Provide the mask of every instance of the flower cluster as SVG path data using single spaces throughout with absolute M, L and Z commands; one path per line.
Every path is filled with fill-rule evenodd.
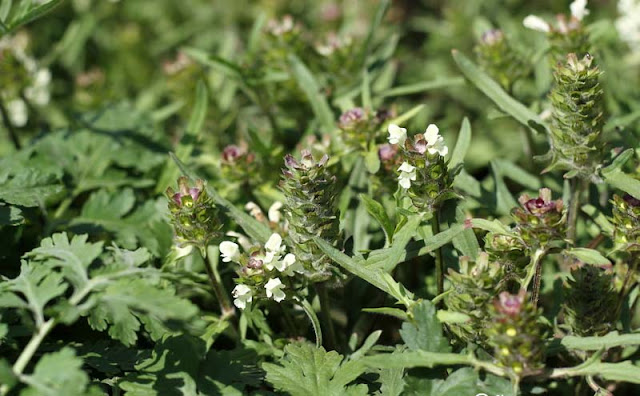
M 499 83 L 504 88 L 509 90 L 514 82 L 523 75 L 526 70 L 522 58 L 509 43 L 504 34 L 501 30 L 493 29 L 483 34 L 479 43 L 475 46 L 474 51 L 478 60 L 479 65 Z
M 429 125 L 424 134 L 417 134 L 411 139 L 407 139 L 407 129 L 391 123 L 388 128 L 388 142 L 402 149 L 401 158 L 402 162 L 398 169 L 398 183 L 407 193 L 412 200 L 415 206 L 421 210 L 429 211 L 438 206 L 445 200 L 458 197 L 452 188 L 453 179 L 458 169 L 450 171 L 444 158 L 448 153 L 448 148 L 439 132 L 438 127 L 434 124 Z
M 336 178 L 327 168 L 328 156 L 324 156 L 318 161 L 314 159 L 310 151 L 303 149 L 301 161 L 296 160 L 292 155 L 286 155 L 281 190 L 285 196 L 284 211 L 288 224 L 289 235 L 293 243 L 295 255 L 303 266 L 306 277 L 313 282 L 325 281 L 331 279 L 337 280 L 340 276 L 339 270 L 333 266 L 331 259 L 324 254 L 312 239 L 317 237 L 337 246 L 340 242 L 337 202 L 337 192 Z
M 636 252 L 640 251 L 640 201 L 630 195 L 625 194 L 623 198 L 618 195 L 614 195 L 613 200 L 613 211 L 612 222 L 614 225 L 614 241 L 616 245 L 616 250 L 631 252 Z
M 504 267 L 498 263 L 490 261 L 487 253 L 480 252 L 475 262 L 468 257 L 461 257 L 459 261 L 459 273 L 450 268 L 447 277 L 451 284 L 452 292 L 446 294 L 445 301 L 448 310 L 467 315 L 472 319 L 463 323 L 454 323 L 447 325 L 452 333 L 465 343 L 471 342 L 483 345 L 486 339 L 485 331 L 487 326 L 489 304 L 493 301 L 504 287 Z
M 512 216 L 517 223 L 516 230 L 526 246 L 531 248 L 544 247 L 554 240 L 562 239 L 565 232 L 565 227 L 566 221 L 563 201 L 560 199 L 556 200 L 552 200 L 551 190 L 547 188 L 543 188 L 539 190 L 539 196 L 534 198 L 529 197 L 527 194 L 523 194 L 519 199 L 521 207 L 513 209 Z
M 618 313 L 615 308 L 619 296 L 614 287 L 612 274 L 599 267 L 585 264 L 576 267 L 571 272 L 571 277 L 567 279 L 564 285 L 565 303 L 565 322 L 574 334 L 581 336 L 596 336 L 606 334 L 611 328 Z
M 546 33 L 550 40 L 553 57 L 554 62 L 560 59 L 568 53 L 576 53 L 582 56 L 589 51 L 588 35 L 581 21 L 589 14 L 587 7 L 587 0 L 575 0 L 570 5 L 571 14 L 569 20 L 565 15 L 561 14 L 557 15 L 556 21 L 555 25 L 550 24 L 540 17 L 533 15 L 527 16 L 523 21 L 523 25 L 527 28 Z
M 27 124 L 29 105 L 36 106 L 44 106 L 49 103 L 51 75 L 49 69 L 40 67 L 35 60 L 26 53 L 28 38 L 22 34 L 14 36 L 5 36 L 0 39 L 0 86 L 2 86 L 1 98 L 6 104 L 8 116 L 14 126 L 21 127 Z
M 229 145 L 224 148 L 221 154 L 221 161 L 220 165 L 223 176 L 228 180 L 248 182 L 252 181 L 252 176 L 259 172 L 255 154 L 249 151 L 247 143 L 244 141 L 237 145 Z
M 535 308 L 533 304 L 526 298 L 526 292 L 522 291 L 516 295 L 505 292 L 500 293 L 498 297 L 489 307 L 489 326 L 487 330 L 488 344 L 494 348 L 494 357 L 500 365 L 506 369 L 513 375 L 521 377 L 528 375 L 542 368 L 544 355 L 544 340 L 545 330 L 538 321 L 541 311 Z
M 222 236 L 221 230 L 223 223 L 219 218 L 218 214 L 218 210 L 213 201 L 206 191 L 204 181 L 197 180 L 194 187 L 190 187 L 188 183 L 188 178 L 182 177 L 178 179 L 179 190 L 176 192 L 170 187 L 167 189 L 166 194 L 169 200 L 170 218 L 175 230 L 177 241 L 179 246 L 191 245 L 203 249 L 211 242 L 216 240 Z
M 550 94 L 550 98 L 552 106 L 552 121 L 550 137 L 552 162 L 548 169 L 556 168 L 568 170 L 565 178 L 577 177 L 594 181 L 600 181 L 597 172 L 602 163 L 603 145 L 602 133 L 604 124 L 604 102 L 603 91 L 598 80 L 602 73 L 597 66 L 593 65 L 593 57 L 588 54 L 581 59 L 571 52 L 566 59 L 566 63 L 557 63 L 554 74 L 555 85 Z
M 360 107 L 356 107 L 346 111 L 340 116 L 338 124 L 339 129 L 343 132 L 343 138 L 346 144 L 354 148 L 366 150 L 369 144 L 375 140 L 376 136 L 379 131 L 382 124 L 390 115 L 389 111 L 383 109 L 373 112 Z
M 254 296 L 259 297 L 265 296 L 279 303 L 286 298 L 286 294 L 283 290 L 286 286 L 279 277 L 291 277 L 303 270 L 301 265 L 296 259 L 295 254 L 287 253 L 281 234 L 273 233 L 263 247 L 249 249 L 249 254 L 241 253 L 239 244 L 229 241 L 222 242 L 219 247 L 223 262 L 232 262 L 240 265 L 239 274 L 239 282 L 233 290 L 234 305 L 241 309 L 245 309 L 248 303 L 253 301 Z

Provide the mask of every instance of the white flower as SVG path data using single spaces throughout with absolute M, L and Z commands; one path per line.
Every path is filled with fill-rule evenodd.
M 424 136 L 427 141 L 427 149 L 429 154 L 433 154 L 437 153 L 441 156 L 445 156 L 448 152 L 448 148 L 445 144 L 443 137 L 439 135 L 439 131 L 438 127 L 434 124 L 430 124 L 427 128 L 425 132 Z
M 273 298 L 277 302 L 282 301 L 287 295 L 281 290 L 285 287 L 282 283 L 279 278 L 272 278 L 265 284 L 266 294 L 268 298 Z
M 406 189 L 410 188 L 411 182 L 416 180 L 416 176 L 415 167 L 406 162 L 404 162 L 398 169 L 401 173 L 398 178 L 400 186 Z
M 174 249 L 176 252 L 176 259 L 182 258 L 188 256 L 192 251 L 194 246 L 188 245 L 184 247 L 180 247 L 176 245 L 175 247 L 174 245 Z
M 35 74 L 34 79 L 32 85 L 25 89 L 25 96 L 33 103 L 39 106 L 43 106 L 47 104 L 50 99 L 50 95 L 49 86 L 51 79 L 51 72 L 47 69 L 39 69 Z
M 28 118 L 28 110 L 25 102 L 21 99 L 15 99 L 7 103 L 7 110 L 12 124 L 17 127 L 21 127 L 27 124 Z
M 260 207 L 255 203 L 251 201 L 245 205 L 245 210 L 246 210 L 255 218 L 260 221 L 264 218 L 264 215 Z
M 236 243 L 228 241 L 224 241 L 219 245 L 219 249 L 223 258 L 222 261 L 225 262 L 230 262 L 232 261 L 237 262 L 240 257 L 239 247 Z
M 303 268 L 300 262 L 297 261 L 295 255 L 289 252 L 283 259 L 274 264 L 274 267 L 285 275 L 288 276 L 293 276 L 295 272 L 302 272 Z
M 620 39 L 626 42 L 633 52 L 640 53 L 640 0 L 620 0 L 618 4 L 618 11 L 620 14 L 619 18 L 614 22 Z
M 590 11 L 586 8 L 587 4 L 587 0 L 575 0 L 570 4 L 570 8 L 572 16 L 581 21 L 586 15 L 589 15 Z
M 234 304 L 237 308 L 241 309 L 245 309 L 248 302 L 252 302 L 252 290 L 247 285 L 239 284 L 233 289 L 232 294 L 234 298 Z
M 266 264 L 267 269 L 272 270 L 274 265 L 280 258 L 286 247 L 282 245 L 282 237 L 277 233 L 273 233 L 265 245 L 265 256 L 262 263 Z
M 245 251 L 249 251 L 253 245 L 249 239 L 244 235 L 237 232 L 232 231 L 228 231 L 225 235 L 236 238 L 238 243 Z
M 268 217 L 269 221 L 275 223 L 279 223 L 281 219 L 281 215 L 280 210 L 283 206 L 282 202 L 277 201 L 272 204 L 268 210 Z
M 407 137 L 407 132 L 405 128 L 402 128 L 395 124 L 390 124 L 388 128 L 389 138 L 388 136 L 388 141 L 392 144 L 404 145 L 404 143 Z
M 539 17 L 533 15 L 529 15 L 523 20 L 523 24 L 526 28 L 546 33 L 550 32 L 550 27 L 548 23 Z

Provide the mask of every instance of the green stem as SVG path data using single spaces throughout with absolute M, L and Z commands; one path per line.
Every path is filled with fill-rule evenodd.
M 326 343 L 327 348 L 331 350 L 335 350 L 337 346 L 336 339 L 335 330 L 331 316 L 331 309 L 330 302 L 327 289 L 325 283 L 316 283 L 316 291 L 318 295 L 321 307 L 322 321 L 324 325 Z
M 633 262 L 631 266 L 628 270 L 626 274 L 624 279 L 623 284 L 620 290 L 616 310 L 618 316 L 622 307 L 625 298 L 628 293 L 629 284 L 637 269 L 638 265 L 638 254 L 633 254 L 631 258 Z
M 21 145 L 17 133 L 10 119 L 9 114 L 5 106 L 4 101 L 0 97 L 0 112 L 2 116 L 4 124 L 7 129 L 10 138 L 16 150 L 21 150 Z
M 201 254 L 204 261 L 206 271 L 212 286 L 213 291 L 220 305 L 221 313 L 221 319 L 223 320 L 235 316 L 235 309 L 231 302 L 222 282 L 219 274 L 217 270 L 217 266 L 213 261 L 213 255 L 208 255 L 205 249 L 197 249 Z
M 522 284 L 521 289 L 527 290 L 531 282 L 533 281 L 533 285 L 531 297 L 531 300 L 536 307 L 539 299 L 539 294 L 541 283 L 541 278 L 542 260 L 547 253 L 546 249 L 539 248 L 535 251 L 530 263 L 530 267 L 528 272 Z
M 435 267 L 436 271 L 437 293 L 439 295 L 443 293 L 444 289 L 444 273 L 442 252 L 442 248 L 438 247 L 435 252 Z M 439 208 L 434 208 L 433 216 L 431 220 L 432 230 L 434 236 L 440 233 Z

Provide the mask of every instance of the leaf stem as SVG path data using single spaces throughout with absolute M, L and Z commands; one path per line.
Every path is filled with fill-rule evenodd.
M 436 272 L 437 294 L 439 295 L 444 292 L 444 273 L 442 251 L 442 247 L 438 247 L 435 251 L 435 266 Z M 432 232 L 434 236 L 440 233 L 439 208 L 434 208 L 433 215 L 431 220 Z
M 328 295 L 328 291 L 324 282 L 316 283 L 315 287 L 319 298 L 321 310 L 323 326 L 325 330 L 327 348 L 334 351 L 337 347 L 336 339 L 335 330 L 331 317 L 331 311 L 330 300 Z
M 4 124 L 7 129 L 10 138 L 16 150 L 21 150 L 21 144 L 18 137 L 17 133 L 10 119 L 9 114 L 1 97 L 0 98 L 0 112 L 2 116 Z

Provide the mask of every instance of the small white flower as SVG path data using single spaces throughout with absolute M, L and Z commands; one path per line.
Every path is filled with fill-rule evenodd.
M 277 201 L 272 204 L 268 210 L 268 217 L 269 221 L 275 223 L 279 223 L 281 219 L 281 214 L 280 210 L 283 206 L 282 202 Z
M 272 278 L 265 284 L 266 294 L 268 298 L 273 298 L 277 302 L 282 301 L 287 295 L 281 290 L 285 287 L 282 283 L 279 278 Z
M 25 89 L 25 96 L 33 103 L 39 106 L 43 106 L 47 104 L 50 100 L 50 95 L 49 86 L 51 79 L 51 72 L 47 69 L 39 69 L 35 74 L 34 79 L 32 85 Z
M 529 15 L 523 20 L 523 24 L 526 28 L 546 33 L 550 32 L 550 25 L 540 17 L 533 15 Z
M 620 15 L 615 22 L 616 29 L 621 40 L 627 43 L 628 45 L 634 53 L 640 53 L 640 0 L 620 0 L 618 3 L 618 11 Z
M 193 246 L 189 245 L 182 247 L 175 245 L 174 248 L 176 252 L 176 259 L 179 259 L 187 256 L 192 252 L 193 248 Z
M 427 141 L 427 149 L 429 154 L 433 154 L 437 153 L 441 156 L 446 156 L 448 152 L 448 148 L 445 144 L 443 137 L 439 135 L 439 131 L 438 127 L 434 124 L 430 124 L 427 128 L 425 132 L 424 136 Z
M 28 110 L 25 102 L 21 99 L 15 99 L 7 103 L 7 110 L 12 124 L 17 127 L 22 127 L 27 124 L 28 118 Z
M 406 189 L 410 188 L 411 182 L 416 180 L 416 174 L 415 167 L 406 162 L 404 162 L 398 169 L 401 173 L 398 178 L 400 186 Z
M 244 235 L 237 232 L 231 231 L 229 231 L 225 234 L 228 236 L 233 237 L 237 239 L 238 243 L 245 251 L 249 251 L 253 245 L 252 244 L 250 240 Z
M 252 216 L 258 220 L 261 221 L 264 217 L 264 215 L 260 207 L 255 203 L 251 201 L 245 205 L 245 210 L 247 210 L 250 214 Z
M 241 309 L 245 309 L 248 302 L 252 302 L 252 290 L 247 285 L 239 284 L 233 289 L 232 294 L 234 298 L 234 304 L 237 308 Z
M 295 255 L 291 253 L 289 253 L 280 261 L 274 264 L 275 268 L 287 276 L 293 276 L 295 272 L 302 272 L 303 270 L 301 263 L 297 261 Z
M 590 11 L 586 8 L 587 4 L 587 0 L 575 0 L 570 4 L 570 8 L 572 16 L 581 21 L 586 15 L 589 15 Z
M 402 128 L 395 124 L 390 124 L 388 128 L 389 138 L 388 136 L 388 141 L 392 144 L 404 145 L 404 143 L 407 137 L 407 130 L 404 128 Z
M 219 249 L 223 258 L 222 261 L 225 262 L 230 262 L 232 261 L 237 262 L 240 257 L 239 247 L 236 243 L 228 241 L 224 241 L 219 245 Z
M 273 269 L 273 265 L 272 262 L 279 260 L 286 247 L 282 245 L 282 237 L 277 233 L 273 233 L 270 237 L 265 245 L 265 256 L 263 260 L 269 270 Z

